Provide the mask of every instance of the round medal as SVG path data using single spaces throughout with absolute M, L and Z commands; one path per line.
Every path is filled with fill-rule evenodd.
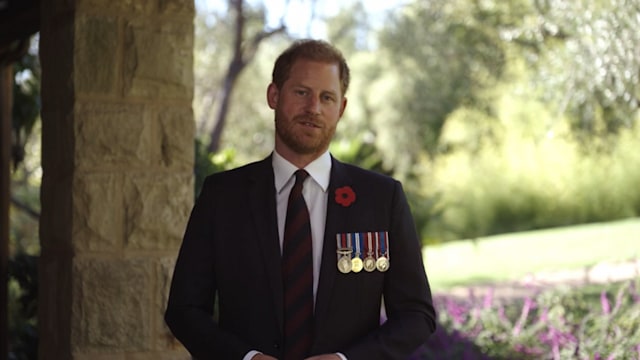
M 381 272 L 385 272 L 388 270 L 389 266 L 389 262 L 387 258 L 383 256 L 381 256 L 377 259 L 376 264 L 376 268 Z
M 351 259 L 351 270 L 356 273 L 360 272 L 363 268 L 363 262 L 360 257 L 355 257 Z
M 370 272 L 374 271 L 376 268 L 376 262 L 373 256 L 367 256 L 364 261 L 364 262 L 363 266 L 365 271 Z
M 350 272 L 352 267 L 352 263 L 349 258 L 350 257 L 345 256 L 341 256 L 339 260 L 337 266 L 339 271 L 345 274 Z

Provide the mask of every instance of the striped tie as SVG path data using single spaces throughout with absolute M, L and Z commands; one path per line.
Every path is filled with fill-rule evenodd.
M 295 172 L 296 180 L 289 196 L 286 216 L 283 246 L 282 270 L 284 289 L 284 345 L 285 355 L 284 360 L 301 360 L 308 356 L 313 336 L 313 282 L 311 233 L 309 212 L 302 194 L 303 183 L 309 174 L 304 170 L 299 170 Z

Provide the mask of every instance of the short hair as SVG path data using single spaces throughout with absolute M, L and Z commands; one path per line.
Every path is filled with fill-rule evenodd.
M 298 59 L 302 59 L 327 63 L 339 65 L 339 74 L 342 97 L 346 94 L 349 85 L 350 77 L 350 71 L 345 59 L 340 51 L 335 47 L 326 41 L 310 39 L 297 40 L 285 50 L 277 59 L 274 65 L 272 76 L 272 82 L 280 89 L 289 77 L 292 66 Z

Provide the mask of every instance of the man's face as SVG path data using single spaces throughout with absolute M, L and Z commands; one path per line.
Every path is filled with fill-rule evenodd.
M 346 105 L 346 100 L 341 92 L 338 65 L 307 60 L 298 59 L 291 68 L 289 77 L 279 90 L 273 83 L 268 86 L 267 96 L 269 107 L 275 110 L 276 149 L 282 156 L 318 156 L 326 151 L 335 132 L 337 124 L 343 113 Z

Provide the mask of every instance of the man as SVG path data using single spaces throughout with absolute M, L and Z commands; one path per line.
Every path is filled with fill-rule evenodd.
M 267 88 L 267 103 L 275 112 L 275 151 L 264 160 L 208 177 L 192 211 L 175 269 L 165 319 L 173 333 L 196 359 L 278 359 L 283 360 L 320 359 L 405 359 L 435 331 L 435 314 L 414 223 L 401 184 L 393 179 L 340 162 L 330 155 L 328 148 L 347 103 L 345 95 L 349 82 L 349 69 L 340 52 L 327 42 L 304 39 L 295 43 L 279 56 L 274 66 L 272 83 Z M 388 318 L 381 325 L 380 312 L 382 301 Z M 218 319 L 213 318 L 214 299 L 217 299 Z

